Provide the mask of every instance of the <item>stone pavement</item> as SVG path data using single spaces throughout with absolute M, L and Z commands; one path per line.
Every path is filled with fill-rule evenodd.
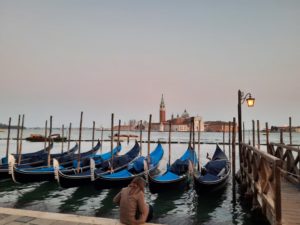
M 91 224 L 96 225 L 122 225 L 118 220 L 105 218 L 93 217 L 75 215 L 58 213 L 53 213 L 36 211 L 19 209 L 5 208 L 0 207 L 0 225 L 87 225 Z M 147 225 L 154 225 L 156 224 L 147 223 Z

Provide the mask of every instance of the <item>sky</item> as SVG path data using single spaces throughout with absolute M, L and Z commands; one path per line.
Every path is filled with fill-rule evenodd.
M 300 85 L 300 0 L 276 1 L 252 0 L 229 1 L 127 0 L 102 1 L 90 0 L 28 0 L 24 1 L 0 0 L 0 123 L 7 123 L 10 116 L 16 125 L 18 114 L 25 114 L 25 127 L 43 126 L 48 117 L 53 114 L 54 126 L 59 127 L 63 124 L 68 125 L 71 121 L 74 126 L 79 126 L 80 112 L 84 111 L 83 120 L 84 126 L 92 126 L 92 121 L 96 121 L 96 126 L 109 126 L 112 112 L 116 118 L 126 123 L 129 119 L 148 120 L 150 113 L 154 121 L 159 121 L 159 105 L 162 93 L 165 99 L 167 119 L 173 114 L 182 113 L 185 109 L 192 115 L 202 116 L 204 121 L 213 120 L 221 120 L 228 121 L 237 116 L 238 90 L 242 90 L 245 94 L 249 92 L 256 98 L 255 108 L 248 108 L 244 103 L 242 108 L 243 118 L 247 127 L 251 127 L 251 120 L 260 120 L 261 124 L 267 122 L 271 125 L 287 125 L 291 115 L 293 125 L 300 125 L 300 109 L 299 105 Z

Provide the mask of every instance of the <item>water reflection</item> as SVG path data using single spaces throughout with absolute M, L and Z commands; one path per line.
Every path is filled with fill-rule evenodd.
M 155 219 L 159 214 L 159 217 L 157 218 L 162 218 L 164 217 L 173 210 L 176 209 L 176 201 L 182 197 L 183 193 L 182 191 L 178 191 L 174 190 L 170 193 L 161 193 L 155 194 L 156 198 L 153 203 L 154 215 Z
M 27 184 L 17 184 L 15 183 L 11 180 L 4 180 L 0 182 L 0 205 L 3 207 L 15 207 L 15 203 L 18 199 L 21 196 L 34 189 L 38 186 L 39 186 L 39 183 L 33 183 L 29 185 Z
M 223 202 L 226 198 L 226 188 L 225 188 L 213 193 L 202 193 L 198 195 L 196 193 L 193 200 L 194 206 L 193 224 L 205 224 L 210 221 L 216 218 L 214 213 L 219 206 L 220 208 Z
M 154 217 L 153 222 L 157 223 L 170 224 L 183 224 L 183 225 L 192 223 L 190 216 L 191 215 L 192 205 L 190 199 L 194 194 L 193 190 L 189 190 L 185 192 L 174 190 L 167 193 L 161 193 L 154 195 L 157 198 L 153 202 L 154 213 Z
M 36 186 L 29 191 L 19 196 L 16 202 L 14 207 L 19 208 L 24 208 L 29 205 L 33 202 L 38 201 L 42 201 L 46 198 L 50 196 L 51 191 L 55 190 L 59 187 L 58 186 L 56 183 L 52 182 L 44 182 L 42 183 L 36 183 Z
M 93 188 L 93 186 L 82 186 L 75 189 L 75 190 L 71 195 L 70 197 L 62 201 L 62 203 L 59 207 L 59 211 L 63 213 L 70 213 L 79 212 L 80 207 L 82 207 L 88 200 L 97 196 L 101 193 Z
M 107 191 L 108 190 L 103 190 L 103 192 L 106 192 L 106 196 L 102 199 L 101 204 L 101 206 L 96 210 L 95 215 L 101 217 L 106 217 L 115 218 L 116 216 L 119 217 L 119 210 L 116 204 L 113 203 L 113 200 L 114 196 L 122 189 L 110 189 Z

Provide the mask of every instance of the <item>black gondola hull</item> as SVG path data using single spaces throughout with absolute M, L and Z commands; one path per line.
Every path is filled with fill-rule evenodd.
M 7 179 L 11 177 L 10 173 L 9 175 L 8 173 L 8 169 L 0 169 L 0 180 Z
M 14 180 L 19 183 L 28 183 L 33 182 L 50 181 L 54 181 L 54 172 L 39 172 L 33 173 L 31 170 L 28 174 L 28 172 L 21 169 L 14 168 Z
M 213 182 L 205 182 L 201 181 L 196 177 L 198 176 L 194 176 L 194 188 L 197 194 L 200 195 L 198 194 L 210 193 L 218 191 L 226 187 L 226 186 L 228 179 L 229 176 L 227 176 L 223 179 L 221 179 L 217 181 L 212 183 Z
M 95 189 L 100 190 L 104 189 L 119 188 L 125 187 L 129 185 L 134 178 L 135 176 L 131 177 L 116 179 L 107 179 L 103 177 L 96 177 L 98 178 L 94 180 L 96 181 L 93 181 L 93 186 L 94 184 Z
M 62 174 L 60 171 L 59 174 L 59 185 L 64 188 L 78 187 L 79 186 L 91 185 L 91 177 L 90 175 L 78 176 L 73 175 L 73 176 Z
M 190 184 L 189 180 L 190 180 L 188 175 L 184 175 L 178 179 L 169 181 L 159 181 L 159 182 L 154 179 L 149 175 L 148 178 L 150 192 L 154 194 L 155 193 L 161 193 L 173 191 L 183 191 L 189 188 L 189 184 Z

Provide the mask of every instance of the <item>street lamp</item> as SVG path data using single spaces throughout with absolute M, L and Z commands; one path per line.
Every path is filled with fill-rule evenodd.
M 242 121 L 242 117 L 241 106 L 245 101 L 246 99 L 248 107 L 253 107 L 255 102 L 255 98 L 252 97 L 250 93 L 247 93 L 245 96 L 244 93 L 239 90 L 238 91 L 238 135 L 239 149 L 239 153 L 240 153 L 242 138 Z
M 255 102 L 255 98 L 252 98 L 251 94 L 249 93 L 248 92 L 249 96 L 247 99 L 246 96 L 247 98 L 247 94 L 245 97 L 247 102 L 248 107 L 253 107 Z

